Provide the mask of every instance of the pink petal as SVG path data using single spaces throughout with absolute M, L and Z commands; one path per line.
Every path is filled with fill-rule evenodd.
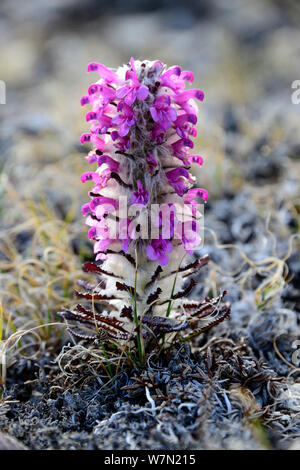
M 147 255 L 150 260 L 156 260 L 158 258 L 158 254 L 157 253 L 152 246 L 153 245 L 148 245 L 146 251 L 147 251 Z
M 158 122 L 160 120 L 159 116 L 155 107 L 150 107 L 150 112 L 152 117 L 155 122 Z
M 88 64 L 87 71 L 89 72 L 93 72 L 95 71 L 99 73 L 105 81 L 109 82 L 107 83 L 114 82 L 118 83 L 120 82 L 120 78 L 117 74 L 100 63 L 93 62 Z
M 124 100 L 127 105 L 130 106 L 133 104 L 136 98 L 136 92 L 132 90 L 126 95 L 125 100 Z
M 127 123 L 123 123 L 120 127 L 119 131 L 119 135 L 122 137 L 126 136 L 127 135 L 129 131 L 129 127 L 128 127 Z
M 171 107 L 170 107 L 167 113 L 169 118 L 171 121 L 175 121 L 177 117 L 177 114 L 175 109 Z
M 169 261 L 169 257 L 168 256 L 164 254 L 160 254 L 158 258 L 158 260 L 159 264 L 163 266 L 167 265 Z
M 81 144 L 84 144 L 91 141 L 91 135 L 87 133 L 85 133 L 80 136 L 80 140 Z
M 94 175 L 96 175 L 96 173 L 94 172 L 86 172 L 82 174 L 81 177 L 80 176 L 82 182 L 85 183 L 86 181 L 90 181 L 93 180 Z M 98 176 L 99 178 L 99 175 Z
M 92 111 L 91 111 L 87 113 L 86 116 L 86 121 L 88 122 L 94 120 L 98 119 L 97 118 L 97 113 L 96 113 Z
M 90 203 L 88 203 L 84 204 L 81 208 L 82 214 L 85 215 L 89 213 L 90 211 Z
M 209 195 L 207 191 L 205 189 L 201 188 L 195 188 L 190 190 L 185 194 L 184 198 L 184 202 L 187 203 L 189 203 L 193 201 L 194 199 L 199 198 L 204 199 L 202 200 L 207 201 L 209 197 Z
M 186 81 L 190 81 L 188 82 L 193 83 L 194 79 L 194 75 L 193 72 L 189 71 L 183 71 L 180 76 L 180 78 Z
M 127 94 L 129 90 L 129 86 L 127 85 L 126 85 L 122 87 L 118 89 L 117 89 L 116 93 L 116 97 L 120 99 L 123 99 Z
M 189 155 L 188 157 L 188 161 L 191 163 L 195 163 L 201 166 L 203 163 L 203 158 L 199 155 Z
M 90 99 L 89 96 L 85 95 L 83 97 L 82 95 L 80 102 L 82 107 L 83 106 L 87 104 L 90 103 Z
M 142 101 L 146 99 L 149 93 L 149 90 L 147 86 L 143 85 L 141 85 L 138 90 L 137 92 L 137 96 L 138 100 Z
M 173 246 L 171 242 L 169 241 L 167 241 L 166 244 L 165 251 L 164 249 L 165 253 L 169 253 L 173 250 Z

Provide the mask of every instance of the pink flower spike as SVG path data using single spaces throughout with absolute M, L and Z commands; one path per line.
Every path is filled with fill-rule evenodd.
M 146 217 L 151 208 L 149 202 L 167 204 L 166 210 L 161 212 L 154 223 L 159 234 L 159 240 L 150 240 L 145 247 L 145 242 L 140 240 L 134 217 L 130 217 L 126 222 L 126 237 L 121 238 L 115 233 L 107 243 L 113 243 L 112 251 L 117 253 L 120 249 L 131 255 L 137 250 L 141 255 L 141 263 L 146 253 L 150 259 L 162 265 L 169 264 L 168 252 L 181 245 L 190 253 L 186 237 L 174 242 L 176 228 L 181 221 L 178 213 L 169 214 L 170 201 L 190 204 L 191 213 L 194 220 L 198 218 L 197 207 L 200 199 L 207 200 L 209 194 L 200 188 L 191 190 L 196 180 L 188 170 L 193 168 L 192 164 L 202 165 L 204 159 L 199 155 L 191 154 L 197 132 L 195 126 L 197 122 L 197 100 L 203 100 L 203 91 L 196 89 L 185 89 L 187 84 L 193 82 L 194 76 L 192 72 L 183 70 L 177 65 L 168 68 L 160 61 L 135 61 L 132 56 L 130 62 L 114 71 L 97 62 L 90 63 L 87 71 L 96 71 L 101 75 L 100 80 L 91 84 L 86 95 L 81 98 L 81 105 L 90 104 L 90 109 L 85 118 L 89 123 L 89 130 L 81 136 L 81 143 L 91 142 L 93 149 L 85 158 L 90 164 L 97 163 L 97 169 L 92 167 L 80 177 L 82 182 L 93 181 L 92 188 L 89 187 L 90 204 L 86 204 L 81 208 L 89 226 L 88 236 L 97 243 L 97 259 L 105 259 L 109 263 L 112 258 L 109 253 L 106 259 L 106 245 L 101 245 L 102 235 L 99 224 L 106 223 L 107 230 L 122 213 L 118 204 L 120 196 L 128 194 L 127 209 L 133 205 L 140 206 Z

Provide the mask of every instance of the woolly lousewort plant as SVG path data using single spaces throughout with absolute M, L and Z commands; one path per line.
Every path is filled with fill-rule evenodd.
M 93 186 L 89 191 L 90 201 L 83 205 L 82 212 L 89 227 L 88 236 L 94 241 L 95 263 L 88 262 L 83 267 L 84 271 L 94 273 L 97 278 L 97 285 L 80 282 L 85 291 L 77 292 L 78 297 L 91 301 L 91 308 L 79 304 L 75 311 L 65 310 L 60 313 L 68 320 L 75 321 L 75 326 L 84 326 L 81 331 L 73 325 L 72 334 L 85 339 L 100 338 L 138 346 L 140 356 L 147 346 L 156 342 L 166 345 L 175 338 L 184 340 L 220 322 L 229 315 L 229 304 L 221 304 L 222 295 L 215 299 L 189 300 L 185 298 L 195 284 L 194 275 L 209 261 L 207 256 L 197 260 L 188 259 L 200 245 L 199 222 L 201 217 L 199 201 L 206 202 L 209 196 L 205 189 L 194 188 L 195 180 L 190 171 L 192 163 L 202 165 L 202 157 L 191 153 L 196 132 L 195 125 L 197 121 L 197 101 L 202 101 L 204 96 L 202 90 L 191 88 L 185 89 L 187 83 L 193 83 L 193 73 L 176 66 L 168 68 L 160 61 L 137 61 L 132 58 L 129 63 L 114 71 L 98 63 L 90 63 L 87 71 L 98 73 L 101 78 L 89 87 L 88 94 L 81 97 L 81 105 L 91 105 L 85 119 L 91 124 L 90 131 L 81 136 L 81 144 L 89 142 L 94 146 L 85 158 L 92 168 L 81 176 L 82 183 L 92 182 Z

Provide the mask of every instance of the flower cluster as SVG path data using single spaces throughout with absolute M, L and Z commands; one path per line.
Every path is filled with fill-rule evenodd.
M 229 305 L 221 304 L 222 295 L 214 299 L 187 300 L 186 296 L 195 284 L 193 277 L 208 261 L 208 256 L 189 262 L 184 261 L 186 253 L 192 254 L 201 241 L 199 233 L 199 221 L 201 214 L 198 201 L 207 201 L 208 195 L 206 190 L 194 187 L 195 179 L 190 171 L 192 162 L 202 166 L 202 156 L 191 153 L 197 120 L 197 101 L 203 101 L 203 91 L 185 87 L 193 82 L 193 72 L 183 71 L 178 65 L 168 68 L 160 61 L 136 61 L 132 58 L 128 64 L 113 71 L 98 63 L 89 64 L 88 71 L 97 72 L 101 78 L 89 87 L 88 94 L 81 98 L 81 105 L 89 104 L 93 108 L 86 114 L 86 120 L 91 123 L 90 131 L 81 136 L 81 143 L 92 142 L 93 148 L 85 158 L 94 168 L 81 176 L 82 182 L 93 181 L 93 186 L 89 193 L 91 200 L 81 208 L 89 228 L 88 237 L 94 240 L 94 249 L 97 263 L 86 263 L 82 269 L 97 276 L 96 285 L 81 281 L 84 291 L 77 292 L 77 296 L 93 302 L 91 308 L 78 304 L 75 310 L 64 309 L 61 315 L 68 320 L 75 321 L 74 335 L 86 339 L 99 339 L 101 331 L 108 340 L 125 341 L 126 345 L 136 344 L 141 358 L 146 348 L 161 340 L 164 346 L 180 332 L 185 332 L 187 338 L 217 324 L 229 315 Z M 85 330 L 80 332 L 76 327 L 82 324 Z M 86 329 L 92 329 L 92 334 L 87 335 Z
M 201 90 L 192 88 L 185 90 L 186 84 L 193 82 L 193 74 L 189 71 L 182 71 L 178 65 L 168 68 L 160 61 L 135 61 L 132 57 L 130 63 L 120 68 L 115 72 L 98 63 L 88 64 L 88 71 L 98 72 L 100 79 L 89 87 L 88 94 L 81 98 L 81 105 L 91 104 L 92 110 L 86 114 L 86 120 L 91 123 L 90 132 L 81 136 L 81 143 L 91 142 L 95 148 L 86 157 L 89 163 L 97 165 L 95 170 L 84 173 L 81 178 L 83 182 L 92 180 L 95 185 L 90 192 L 91 201 L 82 207 L 83 214 L 88 216 L 86 222 L 90 227 L 89 237 L 95 240 L 94 248 L 97 260 L 106 258 L 108 250 L 128 252 L 132 254 L 136 250 L 162 265 L 168 265 L 169 255 L 180 240 L 188 253 L 192 253 L 194 247 L 199 245 L 198 224 L 190 220 L 184 221 L 182 216 L 184 204 L 193 207 L 193 218 L 195 219 L 197 199 L 207 200 L 209 194 L 203 189 L 191 189 L 196 181 L 189 171 L 192 163 L 203 164 L 202 156 L 189 153 L 194 145 L 192 139 L 196 136 L 197 110 L 196 100 L 202 101 L 204 96 Z M 172 210 L 172 219 L 169 220 L 168 237 L 164 237 L 166 221 L 163 217 L 154 238 L 149 232 L 139 233 L 140 226 L 147 224 L 153 204 L 162 205 L 167 204 Z M 120 197 L 127 197 L 128 212 L 123 216 L 120 212 Z M 112 220 L 121 222 L 118 230 L 114 230 L 112 235 Z M 143 219 L 136 215 L 141 206 L 147 209 L 143 211 Z

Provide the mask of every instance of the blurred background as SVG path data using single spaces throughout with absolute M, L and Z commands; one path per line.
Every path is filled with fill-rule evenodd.
M 87 63 L 97 61 L 114 68 L 132 57 L 139 59 L 159 59 L 169 65 L 176 64 L 195 73 L 195 86 L 205 90 L 205 100 L 200 106 L 196 151 L 203 155 L 205 163 L 202 169 L 195 168 L 199 186 L 206 188 L 211 196 L 205 212 L 205 224 L 208 230 L 205 245 L 213 260 L 206 290 L 215 293 L 222 287 L 232 284 L 231 299 L 235 306 L 236 316 L 240 315 L 241 288 L 246 289 L 246 278 L 236 294 L 237 280 L 223 273 L 240 269 L 242 262 L 238 251 L 217 249 L 218 243 L 234 244 L 258 262 L 272 254 L 280 260 L 288 254 L 288 262 L 293 280 L 285 286 L 286 272 L 283 267 L 273 280 L 273 269 L 253 268 L 254 285 L 248 286 L 250 300 L 260 307 L 268 299 L 274 300 L 275 294 L 289 288 L 288 301 L 293 306 L 299 306 L 299 294 L 294 291 L 300 275 L 297 239 L 299 232 L 299 213 L 300 105 L 291 104 L 292 82 L 300 78 L 300 3 L 292 0 L 192 0 L 188 1 L 170 0 L 51 0 L 2 0 L 0 8 L 0 79 L 6 82 L 6 105 L 0 105 L 0 292 L 8 321 L 16 326 L 22 316 L 29 313 L 40 321 L 51 318 L 64 302 L 69 305 L 76 279 L 83 276 L 80 270 L 81 261 L 92 257 L 92 248 L 88 241 L 80 207 L 87 199 L 87 189 L 80 181 L 80 173 L 88 169 L 84 157 L 88 149 L 79 145 L 79 137 L 88 127 L 79 100 L 96 77 L 86 72 Z M 272 284 L 263 283 L 270 275 Z

